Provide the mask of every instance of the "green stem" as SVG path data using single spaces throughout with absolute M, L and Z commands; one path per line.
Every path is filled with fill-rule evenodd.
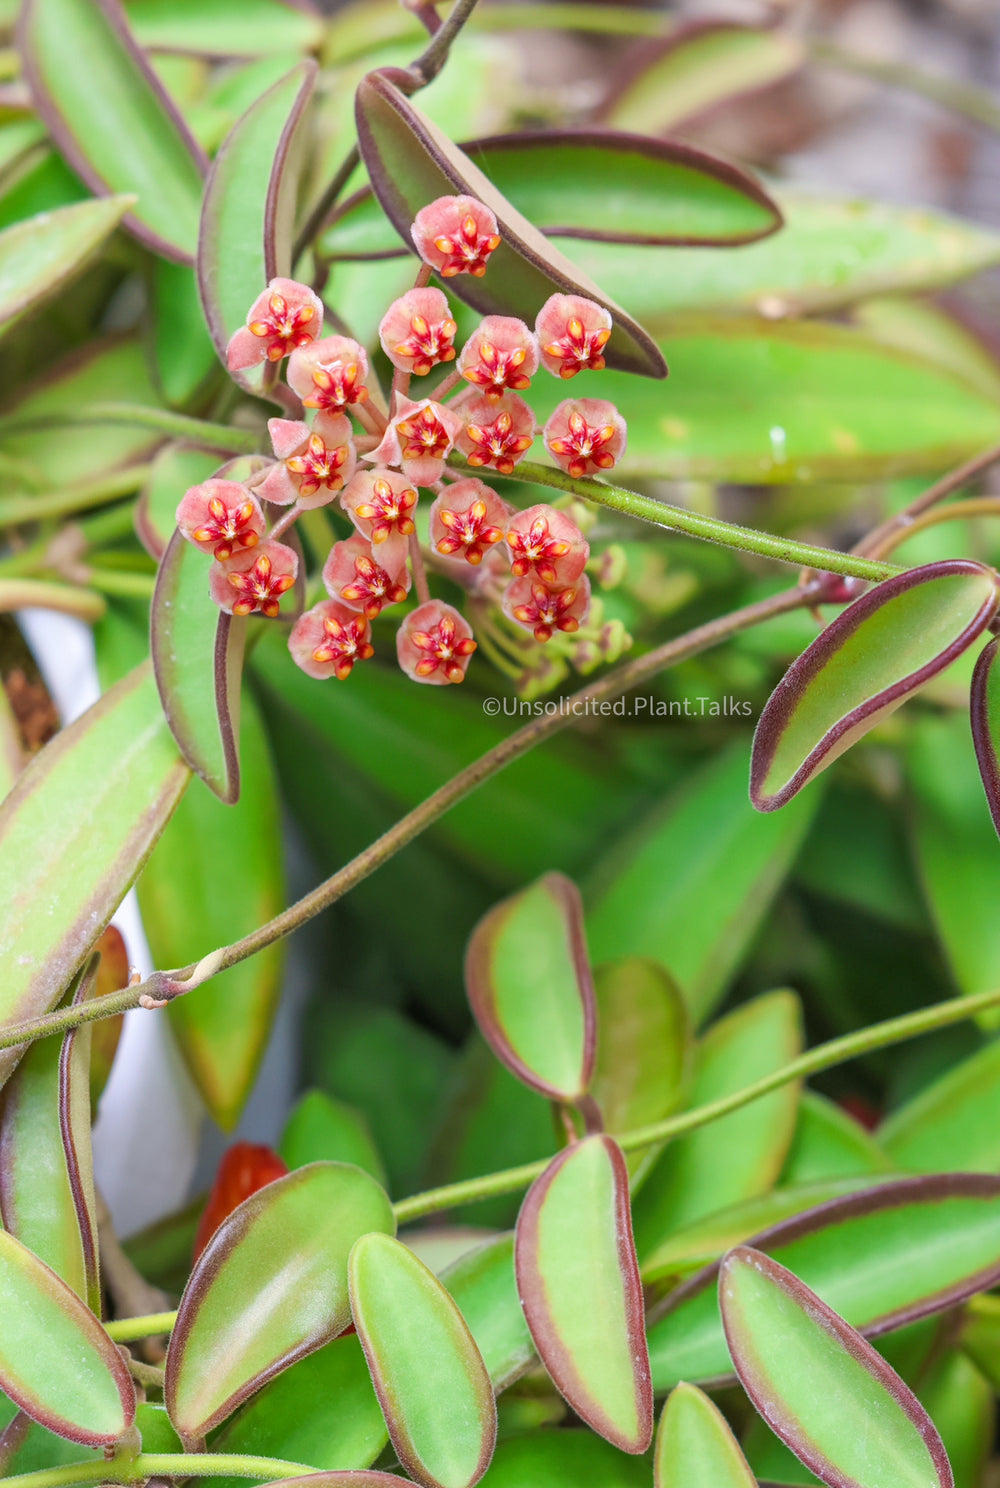
M 106 1324 L 106 1331 L 115 1342 L 129 1342 L 171 1331 L 176 1318 L 176 1311 L 168 1311 L 159 1313 L 115 1320 Z
M 732 548 L 808 568 L 880 582 L 901 570 L 899 565 L 877 562 L 862 557 L 810 545 L 733 524 L 590 478 L 574 478 L 561 470 L 529 462 L 521 462 L 509 478 L 556 488 L 576 495 L 628 516 Z
M 154 591 L 156 579 L 155 574 L 119 570 L 100 567 L 91 567 L 88 572 L 88 584 L 100 593 L 117 597 L 150 600 Z
M 453 777 L 342 868 L 281 914 L 233 944 L 211 951 L 195 964 L 172 972 L 157 971 L 141 984 L 0 1029 L 0 1049 L 16 1046 L 135 1008 L 143 997 L 167 1000 L 191 991 L 220 971 L 241 962 L 298 929 L 361 882 L 487 779 L 552 735 L 575 722 L 592 716 L 593 703 L 621 695 L 662 671 L 758 623 L 808 604 L 816 592 L 807 586 L 782 592 L 713 620 L 626 663 L 562 701 L 563 707 L 535 718 Z
M 112 1461 L 94 1460 L 17 1475 L 4 1479 L 9 1488 L 60 1488 L 64 1485 L 102 1482 L 125 1483 L 140 1481 L 153 1477 L 201 1477 L 222 1476 L 274 1480 L 317 1473 L 316 1467 L 265 1457 L 231 1454 L 141 1454 L 131 1457 L 123 1456 Z
M 9 433 L 51 428 L 54 422 L 60 425 L 89 425 L 95 423 L 129 424 L 157 430 L 176 438 L 192 440 L 224 453 L 241 454 L 258 453 L 261 447 L 261 436 L 258 432 L 205 421 L 169 410 L 121 402 L 95 402 L 70 410 L 60 410 L 56 419 L 51 415 L 20 419 L 15 415 L 0 420 L 0 432 Z
M 88 623 L 93 623 L 101 618 L 106 610 L 106 603 L 102 597 L 88 589 L 43 580 L 13 578 L 0 581 L 0 614 L 20 609 L 37 608 L 50 609 L 76 617 Z
M 125 467 L 92 481 L 69 486 L 62 490 L 35 495 L 21 494 L 0 499 L 0 526 L 39 521 L 45 518 L 64 516 L 132 494 L 142 486 L 152 469 L 148 463 Z
M 618 1143 L 626 1151 L 638 1150 L 675 1138 L 727 1115 L 781 1087 L 883 1047 L 942 1028 L 1000 1004 L 1000 989 L 953 999 L 866 1028 L 821 1044 L 769 1075 L 729 1095 L 664 1120 L 617 1136 Z M 457 1205 L 515 1192 L 527 1187 L 548 1166 L 548 1160 L 541 1160 L 505 1171 L 436 1188 L 398 1202 L 393 1208 L 399 1225 Z
M 477 5 L 478 0 L 457 0 L 447 18 L 433 36 L 424 51 L 410 66 L 409 70 L 419 78 L 419 87 L 427 86 L 439 73 L 447 60 L 451 47 Z

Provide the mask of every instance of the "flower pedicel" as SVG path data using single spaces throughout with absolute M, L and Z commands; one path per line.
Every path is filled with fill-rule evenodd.
M 527 395 L 540 366 L 563 380 L 602 366 L 612 318 L 605 308 L 579 295 L 555 294 L 540 308 L 534 330 L 516 317 L 487 315 L 459 351 L 454 342 L 458 327 L 444 292 L 426 283 L 431 270 L 445 281 L 462 272 L 482 277 L 501 239 L 491 210 L 470 196 L 439 198 L 417 213 L 411 235 L 424 264 L 415 286 L 389 305 L 379 327 L 380 343 L 395 372 L 387 416 L 370 393 L 365 349 L 347 335 L 323 335 L 323 305 L 309 285 L 274 278 L 258 298 L 228 346 L 231 371 L 289 358 L 288 381 L 306 416 L 269 420 L 274 459 L 247 484 L 211 479 L 187 491 L 176 513 L 181 533 L 212 559 L 208 588 L 220 608 L 234 615 L 275 618 L 299 571 L 297 553 L 279 540 L 303 511 L 336 504 L 356 530 L 331 546 L 322 574 L 329 597 L 297 617 L 288 644 L 294 661 L 312 677 L 344 679 L 374 652 L 370 624 L 416 591 L 417 604 L 397 629 L 397 656 L 402 670 L 415 681 L 440 686 L 462 682 L 477 645 L 472 623 L 484 625 L 491 655 L 518 658 L 523 677 L 559 671 L 540 662 L 538 649 L 580 632 L 591 612 L 588 540 L 569 514 L 547 502 L 517 511 L 480 477 L 491 469 L 509 477 L 539 432 Z M 611 403 L 579 397 L 561 402 L 544 427 L 544 443 L 555 461 L 573 477 L 604 472 L 618 462 L 625 447 L 625 422 Z M 603 627 L 597 617 L 585 635 L 557 643 L 581 667 L 601 660 Z M 430 592 L 424 560 L 467 590 L 468 615 Z M 429 547 L 422 552 L 416 537 L 420 490 L 430 490 Z M 410 397 L 410 383 L 442 368 L 430 396 Z M 269 528 L 266 511 L 286 508 Z M 454 467 L 459 455 L 475 476 Z

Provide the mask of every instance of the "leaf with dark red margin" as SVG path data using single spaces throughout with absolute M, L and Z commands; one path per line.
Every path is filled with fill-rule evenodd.
M 183 263 L 194 261 L 205 157 L 131 33 L 118 0 L 24 0 L 17 41 L 34 102 L 66 160 L 96 194 L 133 193 L 138 203 L 123 219 L 123 225 L 153 251 Z
M 244 325 L 252 303 L 274 276 L 288 277 L 292 268 L 292 241 L 300 159 L 301 127 L 317 75 L 316 63 L 308 60 L 297 65 L 256 100 L 228 134 L 213 163 L 207 180 L 198 242 L 197 271 L 204 313 L 218 354 L 225 364 L 227 344 L 235 331 Z M 250 369 L 237 375 L 237 381 L 251 390 L 259 390 L 260 370 Z
M 486 1471 L 494 1450 L 497 1427 L 496 1405 L 487 1366 L 459 1309 L 441 1282 L 404 1244 L 384 1234 L 372 1233 L 359 1238 L 351 1254 L 349 1269 L 352 1313 L 393 1446 L 404 1468 L 428 1488 L 472 1488 Z
M 90 264 L 116 228 L 125 212 L 135 201 L 135 197 L 123 195 L 76 203 L 40 214 L 15 223 L 0 234 L 0 260 L 3 264 L 3 278 L 0 290 L 0 335 L 5 334 L 21 317 L 64 289 Z
M 395 1223 L 389 1198 L 370 1176 L 349 1164 L 312 1163 L 270 1184 L 240 1204 L 215 1233 L 192 1272 L 181 1300 L 168 1351 L 164 1395 L 172 1423 L 186 1441 L 201 1438 L 276 1374 L 337 1336 L 350 1320 L 347 1273 L 350 1250 L 359 1236 L 375 1231 L 394 1234 Z
M 747 1242 L 793 1269 L 853 1326 L 873 1337 L 948 1308 L 1000 1282 L 1000 1178 L 991 1175 L 946 1174 L 888 1181 L 861 1192 L 830 1200 L 758 1233 Z M 714 1261 L 674 1291 L 649 1315 L 647 1333 L 655 1389 L 667 1389 L 681 1379 L 710 1385 L 729 1377 L 730 1367 L 714 1290 L 720 1263 Z
M 517 315 L 532 324 L 543 303 L 555 292 L 581 294 L 604 305 L 613 315 L 614 328 L 606 349 L 608 365 L 653 377 L 666 376 L 666 365 L 652 338 L 594 285 L 500 194 L 479 168 L 382 73 L 373 72 L 361 81 L 356 94 L 356 113 L 360 151 L 374 189 L 385 212 L 406 244 L 411 244 L 410 229 L 417 211 L 441 195 L 470 194 L 495 212 L 502 240 L 482 278 L 462 274 L 448 281 L 449 290 L 483 314 Z
M 978 659 L 973 676 L 970 695 L 970 712 L 973 740 L 980 773 L 994 826 L 1000 836 L 1000 760 L 998 756 L 997 744 L 1000 739 L 1000 671 L 995 665 L 1000 644 L 1000 638 L 994 638 L 987 646 Z
M 85 1298 L 95 1315 L 101 1317 L 102 1305 L 97 1209 L 93 1169 L 91 1083 L 91 1049 L 94 1024 L 87 1023 L 67 1031 L 62 1040 L 59 1062 L 59 1121 L 71 1196 L 76 1214 L 82 1244 L 86 1290 Z M 73 999 L 76 1006 L 97 995 L 99 956 L 93 955 L 81 978 Z
M 564 875 L 552 873 L 492 908 L 475 927 L 465 956 L 465 980 L 471 1008 L 481 1031 L 498 1058 L 524 1083 L 551 1099 L 572 1102 L 585 1095 L 593 1070 L 596 1044 L 596 1009 L 592 976 L 586 948 L 582 904 L 577 887 Z
M 547 235 L 643 245 L 735 245 L 753 242 L 776 231 L 783 224 L 779 206 L 749 174 L 689 144 L 612 131 L 582 129 L 491 136 L 467 142 L 461 146 L 517 211 Z M 344 202 L 329 221 L 321 244 L 324 256 L 342 259 L 395 257 L 406 254 L 369 185 Z
M 834 1488 L 879 1488 L 888 1483 L 905 1483 L 914 1488 L 954 1488 L 954 1479 L 943 1443 L 928 1414 L 902 1380 L 870 1344 L 789 1271 L 759 1251 L 739 1246 L 723 1258 L 718 1291 L 728 1343 L 740 1382 L 769 1427 L 822 1481 Z
M 620 1147 L 607 1135 L 594 1135 L 572 1144 L 555 1158 L 528 1191 L 516 1224 L 515 1267 L 524 1315 L 542 1363 L 571 1407 L 592 1429 L 625 1452 L 641 1454 L 649 1447 L 653 1429 L 653 1398 L 645 1336 L 642 1290 L 631 1230 L 628 1171 Z
M 71 1102 L 69 1086 L 79 1084 L 67 1049 L 69 1033 L 62 1039 L 41 1040 L 30 1047 L 0 1095 L 0 1217 L 4 1226 L 93 1308 L 95 1297 L 92 1282 L 96 1274 L 96 1232 L 92 1222 L 92 1209 L 81 1183 L 77 1147 L 82 1134 L 78 1123 L 68 1119 L 71 1107 L 75 1116 L 79 1102 Z M 93 967 L 76 979 L 79 990 L 86 979 L 93 980 Z M 87 1096 L 87 1139 L 89 1143 L 89 1092 Z
M 599 113 L 603 120 L 622 128 L 657 134 L 670 132 L 679 121 L 701 114 L 712 107 L 777 83 L 801 67 L 806 55 L 800 39 L 784 28 L 753 28 L 725 20 L 693 21 L 676 27 L 662 40 L 645 39 L 626 55 L 620 78 Z
M 1000 601 L 996 573 L 975 561 L 947 560 L 904 571 L 880 583 L 838 615 L 789 669 L 765 707 L 754 734 L 750 796 L 756 809 L 769 812 L 785 804 L 811 779 L 963 652 L 988 625 Z
M 12 1235 L 0 1230 L 0 1306 L 4 1323 L 0 1343 L 0 1388 L 32 1419 L 64 1439 L 92 1447 L 112 1447 L 132 1425 L 136 1408 L 135 1388 L 120 1352 L 92 1312 L 68 1285 Z
M 654 1455 L 654 1488 L 757 1488 L 756 1481 L 727 1421 L 714 1403 L 695 1386 L 681 1382 L 671 1393 L 664 1407 L 656 1435 Z
M 240 691 L 247 619 L 220 612 L 209 592 L 210 557 L 189 544 L 175 528 L 161 560 L 151 607 L 151 650 L 157 685 L 167 722 L 187 763 L 223 801 L 230 805 L 238 799 L 240 788 L 238 744 Z M 151 494 L 142 521 L 153 544 L 162 530 L 167 497 L 159 488 L 176 476 L 178 486 L 189 475 L 207 478 L 200 450 L 173 451 Z M 266 463 L 258 457 L 243 455 L 215 469 L 217 478 L 243 482 Z M 185 490 L 176 489 L 175 508 Z
M 70 726 L 60 731 L 30 763 L 0 807 L 0 901 L 4 906 L 0 935 L 4 975 L 0 990 L 0 1025 L 16 1023 L 48 1011 L 58 1001 L 145 861 L 190 778 L 164 720 L 148 661 L 135 669 Z M 6 1078 L 24 1051 L 13 1049 L 0 1053 L 0 1083 Z

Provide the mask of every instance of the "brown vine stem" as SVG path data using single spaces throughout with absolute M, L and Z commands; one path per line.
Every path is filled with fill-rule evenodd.
M 1000 459 L 1000 443 L 980 453 L 944 476 L 917 497 L 902 510 L 865 535 L 851 551 L 856 555 L 870 557 L 878 556 L 895 545 L 896 534 L 912 527 L 916 519 L 953 493 L 963 488 Z
M 560 701 L 559 707 L 534 719 L 464 769 L 396 823 L 345 866 L 275 918 L 233 944 L 212 951 L 195 964 L 172 972 L 157 971 L 140 984 L 0 1030 L 0 1049 L 12 1047 L 129 1010 L 146 1001 L 155 1004 L 192 991 L 215 974 L 246 959 L 301 927 L 360 883 L 481 784 L 546 739 L 577 721 L 601 716 L 601 705 L 623 694 L 662 671 L 753 626 L 815 601 L 817 587 L 803 586 L 781 592 L 709 622 L 619 666 L 605 676 Z

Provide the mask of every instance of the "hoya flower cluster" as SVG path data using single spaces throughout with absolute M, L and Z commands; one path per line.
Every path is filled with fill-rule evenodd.
M 490 471 L 509 477 L 540 433 L 550 456 L 573 477 L 604 473 L 625 451 L 626 424 L 611 402 L 583 397 L 563 400 L 540 432 L 525 396 L 539 367 L 567 381 L 586 369 L 601 369 L 612 320 L 607 309 L 578 295 L 555 294 L 541 307 L 533 330 L 516 317 L 488 315 L 461 349 L 455 346 L 457 325 L 444 292 L 428 284 L 432 270 L 444 281 L 460 273 L 482 276 L 500 239 L 494 214 L 473 197 L 440 198 L 418 213 L 411 234 L 424 264 L 413 288 L 390 305 L 380 324 L 380 342 L 395 371 L 388 407 L 368 389 L 369 365 L 364 347 L 345 335 L 323 335 L 323 304 L 307 285 L 274 278 L 229 343 L 228 358 L 232 372 L 288 358 L 287 379 L 306 416 L 268 421 L 274 459 L 246 482 L 212 478 L 186 492 L 176 516 L 184 536 L 214 558 L 209 582 L 213 599 L 230 614 L 274 616 L 297 575 L 298 555 L 281 539 L 301 512 L 337 501 L 356 531 L 333 545 L 321 573 L 328 597 L 298 617 L 288 643 L 295 662 L 312 677 L 346 679 L 355 664 L 373 656 L 371 623 L 386 607 L 403 604 L 413 588 L 419 603 L 404 616 L 397 632 L 398 663 L 413 680 L 437 685 L 462 682 L 477 643 L 468 617 L 430 593 L 414 516 L 422 490 L 430 493 L 428 565 L 458 581 L 491 654 L 503 661 L 503 618 L 529 641 L 523 653 L 578 631 L 591 614 L 588 540 L 570 512 L 544 502 L 518 511 L 480 477 Z M 573 660 L 583 669 L 628 644 L 621 626 L 591 626 Z M 441 367 L 444 372 L 424 396 L 414 396 L 413 382 Z

